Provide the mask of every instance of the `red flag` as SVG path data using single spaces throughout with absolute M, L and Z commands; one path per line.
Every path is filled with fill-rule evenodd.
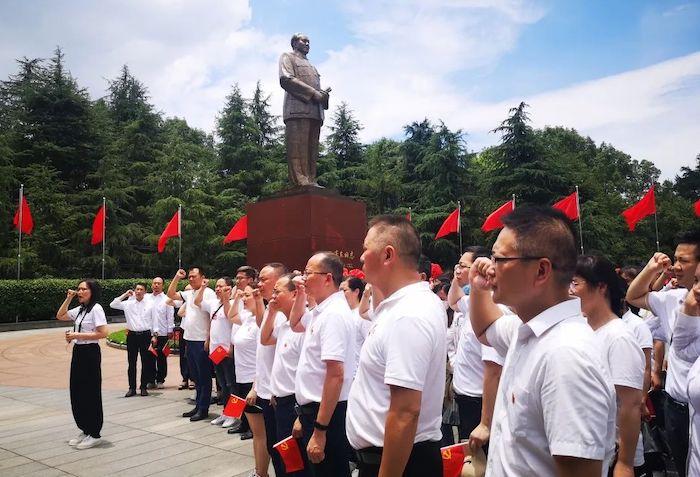
M 700 216 L 700 200 L 699 200 L 695 202 L 693 206 L 695 215 L 698 216 Z
M 248 222 L 247 215 L 244 215 L 237 221 L 228 233 L 222 242 L 225 244 L 235 241 L 247 239 L 248 235 Z
M 494 211 L 487 217 L 483 224 L 481 228 L 484 232 L 487 232 L 501 228 L 504 226 L 501 220 L 501 218 L 511 213 L 514 209 L 514 200 L 509 200 Z
M 449 234 L 455 232 L 459 232 L 459 214 L 460 210 L 459 207 L 453 211 L 445 220 L 438 231 L 435 237 L 436 240 Z
M 406 215 L 407 220 L 411 222 L 412 222 L 411 211 L 410 207 L 409 210 L 407 214 Z
M 158 241 L 158 253 L 162 253 L 164 250 L 167 242 L 169 238 L 174 237 L 180 237 L 180 224 L 179 209 L 174 215 L 166 226 Z
M 464 464 L 465 456 L 464 447 L 468 443 L 463 443 L 461 444 L 457 444 L 441 448 L 441 451 L 443 463 L 443 477 L 459 477 L 462 471 L 462 468 Z
M 229 399 L 223 411 L 223 414 L 228 417 L 241 418 L 242 415 L 246 406 L 246 401 L 243 399 L 231 393 Z
M 655 186 L 653 185 L 642 198 L 641 200 L 631 207 L 625 210 L 621 213 L 627 224 L 630 231 L 634 231 L 638 222 L 644 218 L 655 213 L 656 213 L 655 194 Z
M 579 218 L 578 197 L 577 191 L 555 203 L 552 207 L 561 211 L 571 220 L 573 221 Z
M 431 263 L 431 273 L 430 278 L 436 279 L 441 275 L 443 274 L 443 270 L 441 266 L 439 264 L 435 263 Z
M 93 222 L 92 229 L 92 235 L 91 244 L 96 245 L 100 243 L 104 240 L 104 223 L 106 210 L 104 205 L 99 208 L 97 213 Z
M 167 358 L 171 353 L 171 350 L 167 342 L 166 343 L 162 349 L 162 351 L 163 355 Z
M 156 358 L 158 355 L 157 350 L 154 348 L 152 344 L 150 345 L 149 346 L 148 351 L 151 352 Z
M 289 437 L 273 445 L 273 448 L 277 450 L 284 464 L 286 473 L 290 473 L 302 470 L 304 469 L 304 465 L 300 449 L 295 438 L 289 435 Z
M 28 202 L 27 203 L 26 196 L 22 195 L 21 205 L 17 208 L 13 221 L 14 228 L 21 230 L 22 233 L 27 235 L 31 234 L 34 226 L 33 220 Z M 21 207 L 22 222 L 21 225 L 19 224 L 20 220 L 20 207 Z
M 221 346 L 217 346 L 217 348 L 210 354 L 210 358 L 214 363 L 218 365 L 224 358 L 228 356 L 228 352 L 225 348 Z

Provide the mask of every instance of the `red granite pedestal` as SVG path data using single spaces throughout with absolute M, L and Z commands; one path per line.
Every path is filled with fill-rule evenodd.
M 331 190 L 314 187 L 305 187 L 289 191 L 247 205 L 248 227 L 247 252 L 247 263 L 259 269 L 266 262 L 281 262 L 291 269 L 303 270 L 309 257 L 319 251 L 332 251 L 341 257 L 348 268 L 356 268 L 360 266 L 359 260 L 366 231 L 366 208 L 364 203 L 342 196 Z

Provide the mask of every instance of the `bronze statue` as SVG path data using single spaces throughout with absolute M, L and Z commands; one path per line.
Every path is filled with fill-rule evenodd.
M 286 91 L 283 109 L 283 120 L 285 124 L 285 138 L 288 166 L 289 179 L 293 186 L 318 186 L 316 179 L 316 165 L 318 157 L 320 129 L 324 118 L 324 110 L 328 108 L 330 88 L 322 90 L 320 84 L 320 74 L 307 58 L 310 46 L 308 36 L 297 32 L 291 39 L 292 52 L 282 53 L 279 62 L 280 85 Z

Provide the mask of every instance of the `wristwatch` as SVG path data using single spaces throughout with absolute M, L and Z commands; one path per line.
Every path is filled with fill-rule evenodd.
M 313 425 L 315 429 L 317 429 L 323 431 L 327 431 L 329 427 L 328 425 L 323 425 L 318 422 L 319 421 L 314 421 Z

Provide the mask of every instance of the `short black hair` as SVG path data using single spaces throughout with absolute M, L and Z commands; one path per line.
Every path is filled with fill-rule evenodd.
M 83 279 L 78 283 L 85 283 L 87 287 L 90 291 L 91 295 L 90 299 L 88 303 L 84 305 L 85 312 L 90 312 L 94 306 L 98 302 L 101 297 L 102 290 L 100 283 L 93 279 Z
M 581 277 L 589 284 L 595 286 L 604 283 L 607 287 L 606 295 L 609 301 L 611 310 L 620 318 L 624 312 L 624 301 L 626 289 L 626 284 L 616 271 L 613 263 L 603 256 L 597 255 L 585 255 L 578 258 L 576 266 L 575 275 Z
M 620 275 L 623 276 L 627 275 L 633 279 L 637 277 L 643 267 L 631 265 L 623 266 L 620 270 Z
M 569 219 L 560 211 L 551 207 L 535 206 L 521 206 L 501 219 L 505 227 L 512 230 L 516 237 L 516 249 L 521 256 L 546 257 L 551 261 L 554 275 L 561 286 L 569 286 L 576 267 L 577 253 L 574 233 Z
M 357 296 L 361 299 L 363 295 L 366 284 L 364 280 L 356 277 L 349 277 L 344 281 L 346 281 L 350 290 L 353 291 L 359 290 L 359 295 Z
M 237 269 L 236 274 L 240 273 L 244 273 L 248 278 L 255 279 L 257 278 L 258 272 L 254 267 L 249 266 L 245 265 L 246 266 L 242 266 Z
M 431 271 L 432 263 L 427 256 L 421 254 L 418 263 L 417 271 L 422 274 L 425 274 L 427 280 L 431 279 Z
M 143 287 L 145 291 L 146 289 L 147 291 L 147 284 L 146 286 L 145 282 L 137 282 L 134 287 L 135 288 L 139 286 Z
M 225 282 L 227 286 L 233 286 L 234 284 L 234 282 L 232 278 L 228 276 L 224 276 L 220 278 Z
M 464 249 L 464 253 L 472 253 L 472 260 L 476 260 L 476 258 L 484 257 L 489 258 L 491 255 L 491 251 L 487 248 L 483 246 L 477 245 L 473 245 L 475 246 L 470 246 Z
M 421 252 L 421 242 L 420 237 L 415 227 L 412 222 L 402 215 L 380 215 L 373 218 L 369 223 L 369 228 L 376 227 L 379 234 L 385 235 L 385 231 L 390 236 L 390 240 L 386 240 L 385 245 L 391 244 L 396 249 L 399 256 L 408 266 L 418 269 Z M 427 276 L 431 276 L 429 270 Z
M 296 285 L 294 282 L 294 278 L 295 278 L 301 275 L 297 273 L 287 273 L 280 277 L 281 280 L 281 278 L 285 278 L 288 280 L 286 286 L 287 290 L 290 291 L 295 291 L 296 289 Z
M 188 269 L 188 272 L 190 272 L 196 269 L 200 276 L 205 276 L 204 270 L 202 267 L 198 266 L 193 266 Z
M 324 272 L 331 274 L 334 285 L 338 288 L 343 279 L 343 273 L 344 263 L 335 253 L 328 251 L 314 253 L 314 255 L 320 255 L 321 257 L 320 265 L 324 268 Z
M 279 262 L 269 262 L 271 263 L 267 263 L 260 269 L 266 268 L 270 268 L 274 271 L 276 275 L 280 277 L 283 275 L 288 273 L 288 271 L 287 267 L 283 264 Z
M 683 232 L 677 235 L 675 241 L 677 246 L 682 244 L 687 245 L 695 245 L 695 256 L 696 260 L 700 261 L 700 230 L 692 230 Z

